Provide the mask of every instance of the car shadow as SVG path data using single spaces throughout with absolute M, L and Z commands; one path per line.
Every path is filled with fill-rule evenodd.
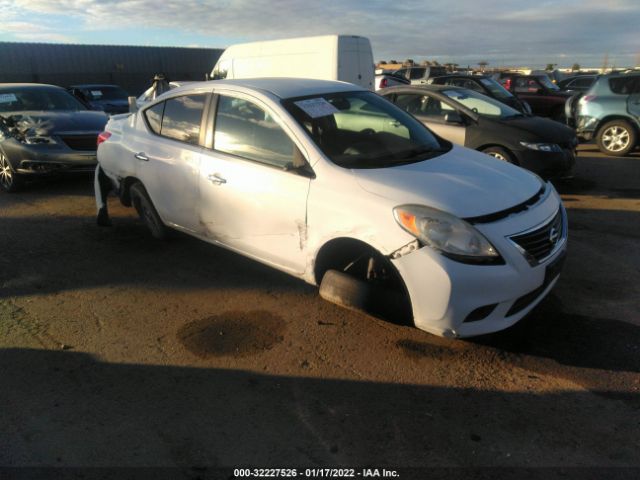
M 524 474 L 535 466 L 639 467 L 635 447 L 640 432 L 629 407 L 608 408 L 587 392 L 569 391 L 535 393 L 384 383 L 269 375 L 233 369 L 107 363 L 83 352 L 18 349 L 0 349 L 0 401 L 4 408 L 0 420 L 0 465 L 42 467 L 47 479 L 69 467 L 103 467 L 73 478 L 137 478 L 121 467 L 159 467 L 159 478 L 233 478 L 231 467 L 279 468 L 324 466 L 337 467 L 431 467 L 438 476 L 424 476 L 430 471 L 409 471 L 400 478 L 481 478 L 469 475 L 478 467 L 517 467 L 514 478 L 542 478 Z M 563 478 L 591 478 L 577 476 L 563 468 Z M 559 478 L 556 472 L 548 468 L 543 478 Z M 452 473 L 441 467 L 459 467 Z

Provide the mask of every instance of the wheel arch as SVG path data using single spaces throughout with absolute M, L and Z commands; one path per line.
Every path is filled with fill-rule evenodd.
M 318 249 L 313 266 L 313 274 L 317 285 L 321 285 L 322 280 L 325 273 L 330 270 L 334 270 L 343 271 L 346 267 L 367 255 L 373 255 L 384 261 L 384 266 L 387 267 L 392 275 L 387 281 L 386 287 L 401 294 L 404 298 L 403 302 L 407 309 L 406 314 L 412 318 L 403 319 L 410 322 L 413 317 L 413 313 L 411 298 L 405 282 L 400 273 L 388 255 L 383 254 L 379 249 L 365 241 L 351 237 L 337 237 L 327 241 Z
M 138 178 L 133 176 L 130 176 L 123 179 L 120 184 L 119 195 L 121 203 L 125 206 L 130 207 L 132 206 L 130 191 L 132 185 L 136 183 L 142 183 Z
M 504 150 L 511 156 L 514 161 L 516 165 L 520 165 L 520 162 L 517 156 L 512 149 L 507 146 L 503 144 L 500 144 L 496 142 L 490 142 L 483 145 L 476 147 L 476 150 L 484 153 L 484 149 L 485 150 L 492 147 L 496 147 Z
M 631 125 L 634 129 L 636 134 L 640 135 L 640 126 L 637 121 L 633 117 L 617 114 L 613 114 L 605 117 L 599 121 L 594 131 L 594 139 L 598 136 L 603 126 L 612 121 L 619 120 L 625 121 Z

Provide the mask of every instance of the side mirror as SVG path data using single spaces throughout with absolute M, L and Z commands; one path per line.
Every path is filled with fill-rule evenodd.
M 138 110 L 138 103 L 137 105 L 136 97 L 132 96 L 129 96 L 128 98 L 129 110 L 130 113 L 136 113 Z
M 458 112 L 457 111 L 453 111 L 446 114 L 444 118 L 445 122 L 445 123 L 454 124 L 463 124 L 464 122 L 462 115 Z

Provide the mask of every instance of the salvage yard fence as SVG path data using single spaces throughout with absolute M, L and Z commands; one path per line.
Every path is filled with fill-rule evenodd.
M 194 81 L 205 80 L 205 75 L 211 70 L 224 49 L 169 47 L 123 46 L 0 42 L 0 83 L 18 83 L 29 82 L 55 84 L 64 87 L 75 84 L 98 83 L 119 85 L 132 95 L 138 95 L 151 85 L 154 74 L 163 73 L 171 80 Z

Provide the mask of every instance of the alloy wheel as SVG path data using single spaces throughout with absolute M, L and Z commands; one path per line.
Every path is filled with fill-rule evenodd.
M 629 131 L 623 127 L 614 125 L 608 128 L 603 132 L 602 141 L 603 146 L 608 150 L 612 152 L 620 152 L 628 147 L 630 139 Z
M 489 155 L 499 160 L 507 162 L 508 160 L 505 156 L 500 153 L 496 152 L 488 152 Z
M 12 187 L 14 181 L 13 172 L 11 167 L 5 155 L 0 152 L 0 182 L 4 188 L 8 190 Z

